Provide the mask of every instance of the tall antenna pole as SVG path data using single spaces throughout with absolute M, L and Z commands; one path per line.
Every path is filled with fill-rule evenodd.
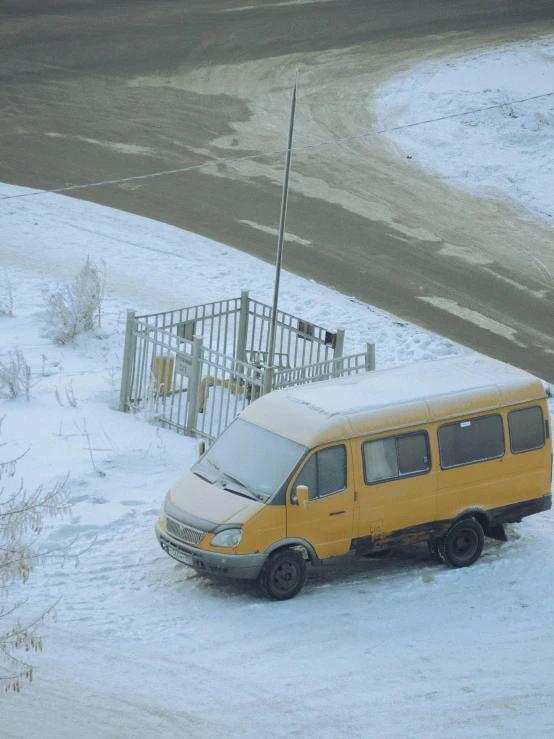
M 283 251 L 289 182 L 296 101 L 297 95 L 298 69 L 296 69 L 294 86 L 292 98 L 290 120 L 284 177 L 280 218 L 277 253 L 273 304 L 271 318 L 270 330 L 268 342 L 268 355 L 264 391 L 268 392 L 272 389 L 274 366 L 274 359 L 278 302 Z

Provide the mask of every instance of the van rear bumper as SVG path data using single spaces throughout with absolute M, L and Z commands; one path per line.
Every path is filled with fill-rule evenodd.
M 542 507 L 540 512 L 543 512 L 551 509 L 552 507 L 552 495 L 551 493 L 544 496 L 543 497 L 543 507 Z
M 524 517 L 552 509 L 552 494 L 550 493 L 536 499 L 528 500 L 490 510 L 488 514 L 490 525 L 494 525 L 517 522 L 521 521 Z
M 257 578 L 262 567 L 267 557 L 266 553 L 246 554 L 224 554 L 203 550 L 187 544 L 170 535 L 160 527 L 159 521 L 155 526 L 156 535 L 163 550 L 171 556 L 168 551 L 172 548 L 192 559 L 190 566 L 199 572 L 209 576 L 218 577 L 224 577 L 253 580 Z

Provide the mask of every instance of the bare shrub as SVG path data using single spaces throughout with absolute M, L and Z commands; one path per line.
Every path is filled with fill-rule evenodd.
M 7 272 L 5 272 L 3 281 L 0 285 L 0 315 L 13 316 L 13 293 L 11 283 Z
M 8 600 L 11 586 L 17 582 L 25 583 L 35 567 L 44 563 L 47 558 L 54 556 L 66 556 L 67 552 L 57 549 L 46 551 L 38 546 L 38 538 L 43 528 L 44 519 L 48 517 L 68 515 L 70 511 L 69 494 L 65 481 L 56 484 L 48 490 L 42 485 L 32 491 L 28 491 L 21 482 L 13 484 L 17 462 L 24 455 L 0 462 L 0 479 L 3 485 L 0 489 L 0 597 Z M 50 606 L 38 615 L 22 623 L 17 616 L 25 601 L 17 600 L 6 605 L 0 604 L 0 685 L 6 690 L 20 691 L 24 680 L 32 681 L 34 667 L 25 659 L 20 658 L 19 653 L 42 650 L 43 640 L 39 632 L 46 619 L 55 616 L 55 604 Z
M 56 343 L 63 344 L 73 341 L 80 333 L 94 329 L 101 324 L 102 303 L 104 295 L 106 274 L 104 269 L 100 269 L 88 257 L 85 265 L 72 281 L 53 293 L 43 292 L 43 296 L 47 304 L 46 329 Z
M 70 383 L 64 387 L 66 397 L 68 402 L 71 407 L 76 408 L 78 399 L 75 396 L 71 380 Z
M 129 409 L 144 419 L 147 423 L 156 424 L 161 420 L 162 415 L 159 409 L 160 389 L 159 382 L 153 373 L 151 373 L 149 383 L 144 398 L 129 403 Z
M 93 453 L 90 437 L 87 427 L 86 418 L 82 417 L 83 424 L 82 429 L 76 422 L 75 425 L 78 431 L 86 438 L 90 456 L 91 461 L 94 473 L 100 477 L 105 477 L 106 473 L 98 469 L 95 463 Z
M 31 368 L 27 363 L 22 352 L 19 348 L 15 347 L 8 354 L 8 360 L 5 362 L 0 361 L 0 395 L 9 398 L 16 398 L 23 395 L 28 401 L 30 397 L 30 388 Z

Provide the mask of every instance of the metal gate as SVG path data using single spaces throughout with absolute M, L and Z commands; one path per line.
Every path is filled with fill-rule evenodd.
M 138 316 L 128 310 L 120 398 L 120 411 L 144 411 L 150 420 L 190 436 L 196 436 L 211 441 L 254 399 L 273 389 L 374 369 L 374 357 L 371 344 L 365 353 L 343 357 L 344 329 L 330 331 L 282 311 L 278 311 L 275 351 L 273 367 L 269 367 L 267 349 L 272 307 L 251 299 L 244 290 L 240 297 L 158 314 Z

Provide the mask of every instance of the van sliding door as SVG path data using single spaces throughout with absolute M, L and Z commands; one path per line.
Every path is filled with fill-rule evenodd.
M 358 536 L 361 541 L 366 540 L 369 545 L 387 541 L 391 543 L 409 543 L 422 539 L 433 538 L 436 515 L 437 472 L 427 431 L 422 429 L 405 434 L 391 434 L 381 437 L 373 437 L 353 443 L 353 453 L 357 460 L 357 472 L 356 489 L 359 501 L 359 523 Z

